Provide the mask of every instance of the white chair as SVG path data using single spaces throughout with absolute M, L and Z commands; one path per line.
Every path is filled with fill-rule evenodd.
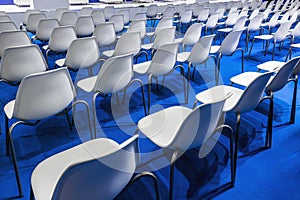
M 153 37 L 155 37 L 160 31 L 161 30 L 167 28 L 169 28 L 173 26 L 173 18 L 165 17 L 163 17 L 158 23 L 156 27 L 154 32 L 148 32 L 147 31 L 146 36 Z
M 247 17 L 245 16 L 243 16 L 238 19 L 237 20 L 232 28 L 231 27 L 219 29 L 217 29 L 217 33 L 218 32 L 220 36 L 220 41 L 221 39 L 223 34 L 225 35 L 231 32 L 231 31 L 238 30 L 236 31 L 240 30 L 244 30 L 245 28 L 245 24 L 247 20 Z
M 206 9 L 202 9 L 199 13 L 197 20 L 199 22 L 206 22 L 209 16 L 209 10 L 207 7 Z
M 25 12 L 24 16 L 23 14 L 23 19 L 21 25 L 20 23 L 20 27 L 21 31 L 25 26 L 26 28 L 26 26 L 28 19 L 29 15 L 35 13 L 40 13 L 40 10 L 36 9 L 27 9 Z
M 210 29 L 213 34 L 214 30 L 217 26 L 218 19 L 219 15 L 220 14 L 216 13 L 211 15 L 210 16 L 207 20 L 205 26 L 205 34 L 206 36 L 209 29 Z
M 60 67 L 69 67 L 67 68 L 73 71 L 77 71 L 80 69 L 88 69 L 89 75 L 89 76 L 93 76 L 92 69 L 98 61 L 100 57 L 100 55 L 98 45 L 95 37 L 92 37 L 88 38 L 80 38 L 73 40 L 67 52 L 66 58 L 62 59 L 56 60 L 55 64 Z
M 138 137 L 136 134 L 120 144 L 108 138 L 100 138 L 85 142 L 81 144 L 49 157 L 36 166 L 31 176 L 31 199 L 41 200 L 60 199 L 72 199 L 74 200 L 96 198 L 100 197 L 105 200 L 115 199 L 118 195 L 124 191 L 133 183 L 142 177 L 148 176 L 153 180 L 156 194 L 156 199 L 159 200 L 160 197 L 157 179 L 154 174 L 147 172 L 143 172 L 134 176 L 135 171 L 139 164 L 138 151 Z
M 229 97 L 221 98 L 206 104 L 201 105 L 193 109 L 191 109 L 181 106 L 173 106 L 152 114 L 141 119 L 138 123 L 138 130 L 155 144 L 167 152 L 161 156 L 165 154 L 170 163 L 169 186 L 169 194 L 168 199 L 172 200 L 174 195 L 174 173 L 176 160 L 182 156 L 186 150 L 193 149 L 197 149 L 199 158 L 203 158 L 211 151 L 214 146 L 213 140 L 218 140 L 218 132 L 224 127 L 231 129 L 229 126 L 221 125 L 220 127 L 218 123 L 222 115 L 222 111 L 225 99 Z M 230 144 L 231 168 L 231 186 L 234 182 L 234 167 L 232 151 L 233 152 L 232 138 Z M 230 133 L 230 137 L 233 138 L 232 133 Z
M 131 86 L 134 82 L 138 82 L 140 84 L 142 92 L 143 103 L 145 115 L 147 115 L 143 86 L 142 82 L 138 79 L 132 79 L 134 74 L 133 71 L 133 58 L 132 54 L 124 54 L 126 55 L 115 56 L 110 58 L 106 60 L 100 69 L 98 75 L 83 79 L 77 82 L 76 89 L 80 89 L 87 93 L 93 92 L 93 98 L 92 107 L 94 114 L 93 121 L 94 119 L 94 133 L 96 133 L 96 122 L 97 118 L 96 111 L 96 97 L 100 94 L 103 98 L 108 94 L 112 94 L 116 95 L 118 103 L 119 103 L 118 93 L 123 91 L 123 102 L 125 101 L 125 97 L 127 88 Z
M 40 21 L 37 28 L 36 33 L 37 34 L 32 37 L 33 43 L 36 40 L 38 40 L 42 42 L 48 42 L 50 38 L 52 32 L 54 28 L 59 27 L 59 22 L 55 19 L 42 19 L 44 20 L 40 20 Z
M 228 14 L 227 19 L 223 22 L 219 22 L 217 23 L 220 27 L 220 25 L 224 25 L 225 27 L 225 28 L 234 26 L 238 19 L 239 12 L 237 11 L 235 12 L 231 12 L 233 13 Z
M 11 18 L 7 15 L 4 15 L 0 16 L 0 22 L 12 22 Z
M 263 15 L 261 14 L 256 15 L 252 20 L 251 19 L 247 27 L 246 32 L 246 46 L 245 48 L 247 52 L 248 50 L 248 45 L 251 37 L 251 33 L 259 31 L 259 33 L 260 35 L 262 31 L 261 26 L 263 19 Z
M 63 53 L 67 51 L 72 41 L 77 38 L 73 26 L 60 26 L 55 28 L 54 28 L 51 34 L 48 45 L 43 46 L 43 48 L 46 52 L 46 60 L 48 64 L 49 58 L 49 53 L 52 52 L 56 54 Z
M 16 26 L 13 22 L 0 22 L 0 33 L 4 31 L 16 31 L 18 30 Z
M 122 14 L 123 16 L 123 21 L 124 25 L 125 25 L 129 24 L 130 20 L 130 10 L 128 9 L 121 9 L 123 10 L 119 10 L 119 14 Z
M 173 19 L 174 13 L 174 7 L 172 6 L 167 6 L 163 12 L 162 15 L 162 17 L 172 17 Z
M 133 18 L 133 20 L 145 20 L 146 22 L 147 18 L 146 13 L 136 13 Z
M 92 17 L 90 16 L 82 16 L 78 17 L 74 27 L 75 32 L 78 38 L 79 37 L 87 37 L 92 35 L 95 29 L 94 23 Z
M 216 83 L 218 84 L 219 79 L 219 75 L 221 62 L 220 62 L 222 57 L 225 56 L 231 56 L 237 52 L 240 51 L 242 55 L 241 56 L 241 63 L 242 73 L 244 70 L 244 52 L 242 48 L 238 48 L 239 41 L 243 30 L 238 30 L 230 32 L 227 36 L 226 36 L 221 45 L 215 45 L 211 46 L 210 54 L 217 54 L 217 62 L 216 60 L 217 66 L 217 72 Z
M 98 44 L 99 47 L 103 47 L 111 45 L 116 41 L 116 34 L 115 32 L 113 23 L 101 23 L 97 25 L 93 34 L 93 36 L 95 36 L 97 40 Z
M 141 40 L 143 40 L 146 34 L 146 21 L 144 20 L 133 20 L 130 24 L 127 30 L 127 32 L 140 32 L 141 38 Z
M 36 33 L 37 28 L 40 21 L 47 18 L 45 14 L 43 13 L 33 13 L 29 15 L 28 18 L 26 26 L 26 31 L 28 31 L 34 34 Z
M 59 22 L 60 24 L 60 26 L 69 26 L 67 25 L 75 26 L 76 22 L 78 17 L 76 12 L 74 11 L 67 11 L 63 12 L 63 13 Z
M 92 11 L 91 15 L 93 19 L 95 27 L 96 26 L 100 24 L 105 22 L 105 20 L 104 11 L 102 10 L 93 10 L 93 13 Z
M 60 21 L 63 13 L 69 10 L 68 8 L 62 7 L 60 8 L 56 8 L 55 10 L 54 17 L 59 21 Z
M 152 4 L 148 6 L 147 7 L 146 15 L 148 19 L 149 18 L 151 20 L 155 18 L 157 14 L 157 6 L 156 4 Z
M 297 23 L 297 24 L 294 28 L 289 30 L 291 37 L 291 44 L 293 44 L 295 40 L 295 38 L 299 38 L 300 36 L 300 23 Z
M 255 40 L 261 40 L 266 41 L 266 45 L 264 55 L 268 54 L 267 53 L 270 42 L 271 41 L 273 42 L 272 59 L 273 61 L 274 59 L 274 55 L 276 43 L 278 42 L 282 44 L 287 38 L 288 34 L 288 32 L 291 26 L 291 22 L 286 22 L 282 23 L 275 33 L 272 35 L 263 35 L 255 36 L 252 42 L 252 43 L 248 56 L 249 59 Z
M 114 14 L 116 15 L 112 15 L 109 20 L 109 22 L 114 24 L 114 28 L 116 33 L 121 33 L 123 31 L 124 27 L 124 18 L 123 14 Z
M 237 162 L 237 158 L 239 143 L 239 131 L 241 120 L 241 114 L 246 113 L 256 108 L 259 103 L 268 98 L 266 97 L 262 98 L 264 91 L 269 80 L 272 74 L 272 72 L 262 74 L 250 83 L 248 87 L 244 90 L 230 86 L 222 85 L 215 86 L 197 94 L 196 99 L 195 105 L 198 101 L 205 104 L 208 103 L 213 102 L 217 99 L 219 99 L 229 94 L 230 93 L 231 95 L 225 102 L 223 109 L 223 112 L 234 112 L 236 115 L 236 121 L 237 123 L 234 136 L 235 136 L 234 140 L 234 154 L 233 161 L 234 159 L 233 170 L 233 184 L 235 183 L 236 175 Z M 268 127 L 266 133 L 265 148 L 268 148 L 269 142 L 269 137 L 270 119 L 268 119 Z
M 175 67 L 176 60 L 178 47 L 178 43 L 169 43 L 171 44 L 166 44 L 157 49 L 157 51 L 153 57 L 151 61 L 144 62 L 133 65 L 133 71 L 139 74 L 144 74 L 148 75 L 148 114 L 150 113 L 151 97 L 151 89 L 152 79 L 155 78 L 157 82 L 157 77 L 159 76 L 163 76 L 163 80 L 162 85 L 164 84 L 165 77 L 170 74 L 179 67 L 180 68 L 181 76 L 183 77 L 183 81 L 184 95 L 186 99 L 185 79 L 184 76 L 184 70 L 183 66 L 177 66 Z
M 106 6 L 106 8 L 105 6 L 103 10 L 104 12 L 105 20 L 108 21 L 111 17 L 111 16 L 115 14 L 115 10 L 113 6 Z
M 21 82 L 16 95 L 16 99 L 11 101 L 5 105 L 4 109 L 5 115 L 5 124 L 7 140 L 9 145 L 13 162 L 20 195 L 22 195 L 22 189 L 18 169 L 17 161 L 13 139 L 13 132 L 14 128 L 21 124 L 33 126 L 37 124 L 41 120 L 62 112 L 68 116 L 67 113 L 69 109 L 65 109 L 73 100 L 75 96 L 75 91 L 68 71 L 65 67 L 60 69 L 37 73 L 24 77 Z M 9 119 L 17 119 L 9 128 Z
M 79 13 L 79 17 L 84 16 L 91 16 L 92 11 L 93 13 L 93 8 L 91 7 L 82 7 L 82 8 Z
M 270 34 L 274 28 L 275 27 L 278 25 L 278 19 L 281 13 L 280 12 L 276 12 L 271 18 L 268 22 L 260 24 L 262 25 L 260 26 L 264 28 L 267 27 L 268 29 L 268 34 Z
M 18 31 L 4 31 L 0 33 L 0 58 L 2 57 L 3 53 L 4 50 L 9 47 L 17 46 L 30 45 L 31 43 L 31 41 L 28 35 L 25 31 L 21 31 L 17 30 Z
M 185 25 L 186 25 L 188 28 L 191 22 L 193 11 L 190 9 L 188 9 L 181 13 L 180 17 L 179 15 L 180 19 L 177 21 L 173 21 L 178 24 L 178 29 L 180 32 L 181 27 Z

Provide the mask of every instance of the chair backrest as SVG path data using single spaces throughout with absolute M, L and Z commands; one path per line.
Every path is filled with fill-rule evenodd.
M 151 74 L 155 76 L 164 75 L 170 72 L 173 68 L 176 62 L 178 47 L 178 43 L 169 43 L 171 44 L 166 44 L 161 46 L 156 52 L 154 55 L 147 71 L 148 74 Z
M 276 12 L 270 19 L 268 23 L 269 27 L 275 27 L 278 23 L 278 19 L 281 13 L 282 12 Z
M 232 30 L 242 30 L 245 26 L 245 24 L 247 20 L 247 16 L 243 16 L 241 17 L 236 21 L 235 25 L 234 25 Z
M 59 22 L 61 26 L 65 26 L 70 25 L 74 26 L 76 23 L 78 17 L 76 12 L 74 11 L 65 11 L 62 15 L 60 20 Z
M 118 56 L 116 56 L 112 57 L 106 60 L 105 62 L 102 66 L 98 74 L 96 83 L 93 89 L 95 92 L 98 91 L 104 94 L 116 93 L 124 89 L 130 82 L 132 78 L 134 73 L 133 70 L 133 55 L 131 54 L 125 54 Z
M 241 35 L 243 31 L 244 30 L 235 30 L 231 32 L 230 32 L 224 39 L 219 50 L 219 52 L 223 55 L 231 55 L 237 49 Z
M 12 22 L 0 22 L 0 33 L 4 31 L 14 31 L 18 30 L 18 29 L 14 23 Z
M 290 14 L 291 13 L 288 12 L 284 13 L 280 20 L 281 22 L 285 22 L 289 20 Z
M 27 46 L 22 46 L 6 48 L 3 53 L 0 66 L 0 75 L 1 79 L 4 79 L 11 82 L 19 82 L 26 76 L 34 73 L 46 71 L 48 67 L 43 55 L 41 51 L 37 45 L 29 45 Z
M 129 23 L 130 21 L 130 11 L 127 9 L 123 9 L 119 11 L 119 14 L 123 14 L 124 25 Z
M 3 52 L 6 48 L 15 46 L 30 45 L 31 43 L 31 41 L 28 35 L 25 31 L 4 31 L 0 33 L 0 57 L 2 57 Z
M 61 26 L 54 28 L 51 34 L 49 41 L 48 49 L 50 49 L 56 52 L 66 52 L 68 49 L 72 41 L 77 38 L 73 26 Z
M 259 14 L 259 9 L 255 9 L 255 11 L 254 9 L 249 17 L 249 20 L 251 20 Z
M 134 56 L 138 54 L 141 48 L 141 41 L 140 32 L 136 31 L 138 32 L 127 32 L 123 34 L 122 34 L 117 43 L 114 51 L 113 56 L 117 56 L 130 53 L 131 54 L 135 55 Z
M 82 7 L 82 8 L 79 13 L 79 16 L 91 16 L 92 11 L 93 13 L 93 8 L 91 7 Z
M 217 24 L 218 20 L 218 16 L 220 16 L 216 13 L 214 14 L 213 14 L 207 19 L 206 26 L 208 28 L 214 28 Z
M 225 98 L 222 98 L 214 102 L 206 104 L 203 104 L 195 108 L 190 114 L 186 116 L 179 128 L 177 132 L 176 136 L 168 147 L 181 150 L 193 149 L 201 146 L 199 155 L 201 151 L 205 151 L 202 146 L 207 140 L 211 138 L 217 126 L 222 113 L 223 108 L 225 101 L 228 97 L 226 94 Z M 200 156 L 204 157 L 205 155 Z
M 105 46 L 110 45 L 115 42 L 116 38 L 116 35 L 113 23 L 102 23 L 97 25 L 93 34 L 96 38 L 99 46 Z
M 299 15 L 299 11 L 298 10 L 294 12 L 291 16 L 290 20 L 293 24 L 294 23 L 297 21 Z
M 64 109 L 71 103 L 75 96 L 75 90 L 70 76 L 67 68 L 60 68 L 54 70 L 32 74 L 27 76 L 23 78 L 18 89 L 16 96 L 15 105 L 13 113 L 13 117 L 22 120 L 40 120 L 50 116 L 52 116 L 60 112 Z
M 180 23 L 190 23 L 190 22 L 192 18 L 193 10 L 189 9 L 190 10 L 185 10 L 182 14 L 180 18 Z
M 113 14 L 109 20 L 109 22 L 113 23 L 114 24 L 115 32 L 117 33 L 123 30 L 124 28 L 124 18 L 123 14 L 115 14 L 114 16 Z
M 269 83 L 266 88 L 266 92 L 270 91 L 275 92 L 280 90 L 285 86 L 289 79 L 292 73 L 294 68 L 299 64 L 299 58 L 293 58 L 284 64 L 278 71 L 273 78 Z
M 106 200 L 114 199 L 125 187 L 131 179 L 135 171 L 137 163 L 137 134 L 121 144 L 119 144 L 112 140 L 107 138 L 100 138 L 88 141 L 52 156 L 41 162 L 34 170 L 31 177 L 31 183 L 34 195 L 36 200 L 59 199 L 71 199 L 76 200 L 90 198 L 88 199 L 101 197 L 101 199 Z M 50 177 L 46 178 L 47 182 L 45 182 L 45 174 L 49 173 Z M 52 165 L 58 166 L 53 169 Z
M 248 10 L 242 10 L 239 14 L 238 18 L 245 16 L 248 17 Z
M 286 22 L 283 22 L 279 27 L 275 33 L 273 39 L 275 40 L 273 41 L 279 42 L 285 40 L 289 33 L 289 30 L 292 24 L 292 22 L 288 22 L 290 21 Z
M 36 9 L 28 9 L 25 11 L 25 15 L 24 13 L 22 24 L 25 25 L 27 24 L 28 18 L 30 14 L 36 13 L 40 13 L 40 10 Z
M 4 15 L 0 16 L 0 22 L 12 22 L 11 18 L 7 15 Z
M 259 14 L 255 16 L 250 22 L 247 29 L 249 30 L 247 31 L 256 31 L 260 29 L 261 24 L 263 20 L 263 15 L 261 14 Z
M 67 9 L 69 8 L 58 8 L 55 10 L 55 14 L 54 14 L 56 19 L 59 21 L 60 21 L 63 13 L 69 10 Z
M 239 12 L 237 11 L 230 13 L 227 18 L 225 22 L 225 23 L 227 26 L 231 26 L 234 25 L 238 18 Z
M 93 10 L 93 13 L 92 11 L 91 15 L 93 19 L 95 27 L 96 26 L 100 24 L 100 23 L 104 23 L 105 22 L 105 18 L 103 10 Z
M 203 24 L 201 23 L 194 23 L 196 24 L 192 24 L 187 30 L 183 38 L 182 43 L 185 45 L 194 45 L 199 39 L 200 38 Z
M 146 13 L 147 17 L 151 18 L 155 16 L 156 16 L 157 12 L 157 5 L 155 4 L 153 4 L 149 6 L 148 5 Z
M 93 34 L 94 30 L 95 29 L 93 20 L 91 16 L 82 16 L 78 17 L 74 28 L 75 30 L 76 35 L 79 37 L 91 36 Z
M 146 13 L 136 13 L 133 19 L 134 20 L 147 20 L 147 18 Z
M 292 74 L 293 76 L 298 75 L 299 75 L 300 71 L 300 63 L 299 61 L 294 68 Z M 298 59 L 300 61 L 300 56 L 296 57 L 293 59 Z
M 209 15 L 209 8 L 207 8 L 202 10 L 199 12 L 199 14 L 197 20 L 200 21 L 206 21 L 208 19 Z
M 263 94 L 267 84 L 273 72 L 265 72 L 267 73 L 263 73 L 251 82 L 244 91 L 240 98 L 236 100 L 236 104 L 233 106 L 231 110 L 237 113 L 245 113 L 250 111 L 257 107 Z
M 209 54 L 213 39 L 214 39 L 215 35 L 209 35 L 207 36 L 201 37 L 198 42 L 194 45 L 191 51 L 190 55 L 188 59 L 188 62 L 190 62 L 193 64 L 200 64 L 207 60 Z
M 136 31 L 140 32 L 141 36 L 141 40 L 142 39 L 145 37 L 146 31 L 146 21 L 144 20 L 134 20 L 130 23 L 130 27 L 129 25 L 127 32 L 136 32 Z
M 45 14 L 43 13 L 33 13 L 28 16 L 28 20 L 26 26 L 26 30 L 30 32 L 35 33 L 37 29 L 39 23 L 42 19 L 46 19 L 47 18 Z
M 173 17 L 174 15 L 174 7 L 172 6 L 167 6 L 163 12 L 163 17 Z
M 173 43 L 175 38 L 175 27 L 170 27 L 172 28 L 165 28 L 160 30 L 157 34 L 154 40 L 152 47 L 152 49 L 157 49 L 161 47 L 162 45 L 166 44 Z
M 80 38 L 73 40 L 67 52 L 67 53 L 64 65 L 71 69 L 88 68 L 95 64 L 98 59 L 99 59 L 100 55 L 98 45 L 95 37 L 91 37 L 87 38 Z
M 159 22 L 157 25 L 156 29 L 155 30 L 155 35 L 157 35 L 161 29 L 168 28 L 172 27 L 173 25 L 173 18 L 167 17 L 163 17 Z
M 106 6 L 105 8 L 104 6 L 103 12 L 104 10 L 104 15 L 107 22 L 111 17 L 111 16 L 115 14 L 115 10 L 113 6 Z
M 52 32 L 54 28 L 59 27 L 59 22 L 55 19 L 44 19 L 39 22 L 36 32 L 36 38 L 42 41 L 48 41 L 50 38 Z
M 291 35 L 295 38 L 300 36 L 300 22 L 298 22 L 291 33 L 293 34 Z M 0 22 L 0 26 L 1 28 L 1 24 Z

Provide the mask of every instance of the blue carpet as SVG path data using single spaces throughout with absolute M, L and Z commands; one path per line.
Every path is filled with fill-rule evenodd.
M 297 116 L 295 125 L 288 125 L 292 97 L 293 85 L 290 83 L 280 91 L 275 93 L 273 147 L 269 150 L 250 155 L 249 153 L 258 148 L 263 146 L 266 128 L 267 115 L 265 111 L 269 105 L 263 104 L 257 109 L 242 116 L 236 186 L 213 198 L 217 199 L 300 199 L 300 193 L 298 187 L 300 180 L 300 161 L 299 157 L 300 147 L 300 131 L 299 100 L 297 104 Z M 35 127 L 18 126 L 13 133 L 14 143 L 16 147 L 19 167 L 24 194 L 23 199 L 29 199 L 30 177 L 35 166 L 44 159 L 48 157 L 89 139 L 89 134 L 87 130 L 86 116 L 83 109 L 78 108 L 79 119 L 75 119 L 76 128 L 68 129 L 66 117 L 51 117 L 44 120 Z M 228 182 L 230 178 L 229 155 L 229 141 L 225 132 L 215 147 L 205 158 L 199 159 L 195 150 L 189 150 L 176 162 L 174 199 L 200 199 L 204 193 L 208 192 Z M 116 98 L 112 97 L 103 98 L 99 97 L 96 102 L 99 125 L 97 129 L 97 137 L 109 137 L 120 143 L 130 137 L 136 129 L 136 124 L 144 115 L 140 89 L 135 84 L 128 92 L 126 100 L 128 104 L 117 104 Z M 154 84 L 151 91 L 152 112 L 175 105 L 183 105 L 191 108 L 194 101 L 194 95 L 214 85 L 214 64 L 210 60 L 206 66 L 198 66 L 189 93 L 189 104 L 183 104 L 183 94 L 182 81 L 176 73 L 167 78 L 165 88 L 157 90 Z M 18 194 L 13 167 L 11 160 L 5 153 L 5 134 L 0 134 L 0 141 L 1 146 L 0 153 L 0 199 L 13 199 Z M 120 195 L 117 199 L 154 199 L 154 191 L 150 180 L 146 179 L 136 182 L 129 190 Z M 221 76 L 224 84 L 229 84 L 229 78 L 241 73 L 240 60 L 242 56 L 238 53 L 231 57 L 223 57 L 221 61 Z M 262 43 L 256 42 L 249 60 L 245 60 L 245 71 L 256 71 L 256 65 L 272 59 L 270 52 L 264 57 L 261 49 Z M 4 105 L 15 97 L 17 87 L 8 85 L 0 82 L 1 95 L 0 99 L 1 119 L 3 119 L 3 109 Z M 169 167 L 167 166 L 153 172 L 159 177 L 159 185 L 162 199 L 167 199 L 168 191 Z M 155 151 L 161 153 L 158 147 L 142 136 L 139 140 L 140 152 L 145 153 Z M 147 169 L 156 168 L 155 164 L 166 163 L 171 159 L 167 156 L 156 158 L 154 164 L 151 162 L 143 167 Z M 287 45 L 280 52 L 276 48 L 275 60 L 284 61 L 287 51 Z M 235 116 L 229 112 L 226 116 L 226 123 L 235 128 Z M 85 71 L 79 71 L 77 75 L 72 72 L 73 78 L 77 80 L 88 75 Z M 83 98 L 90 102 L 92 97 L 79 92 L 79 99 Z M 244 48 L 245 35 L 241 36 L 240 47 Z M 52 55 L 49 68 L 53 68 L 53 62 L 55 58 Z M 147 82 L 147 77 L 139 76 L 143 83 Z M 142 156 L 142 161 L 147 162 L 150 158 Z M 300 52 L 294 51 L 293 56 L 300 55 Z M 146 59 L 140 57 L 140 61 Z M 0 126 L 4 126 L 3 120 Z

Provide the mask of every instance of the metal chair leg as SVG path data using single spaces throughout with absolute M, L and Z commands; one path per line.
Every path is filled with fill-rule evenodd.
M 152 78 L 152 74 L 150 74 L 148 78 L 148 103 L 147 101 L 148 105 L 148 109 L 147 107 L 148 113 L 149 114 L 150 114 L 150 110 L 151 100 L 151 90 Z
M 290 124 L 294 124 L 295 122 L 296 108 L 297 92 L 298 79 L 298 75 L 297 74 L 294 80 L 294 87 L 293 96 L 292 105 L 290 119 Z
M 255 38 L 254 38 L 251 45 L 250 50 L 248 54 L 248 60 L 250 57 L 250 55 L 254 44 Z
M 233 182 L 235 182 L 236 178 L 237 164 L 238 150 L 239 142 L 238 138 L 239 134 L 240 122 L 241 119 L 239 118 L 241 117 L 239 113 L 236 113 L 237 122 L 235 134 L 234 136 L 235 138 L 234 154 L 233 163 L 234 161 L 233 167 L 234 169 L 232 177 L 233 175 Z

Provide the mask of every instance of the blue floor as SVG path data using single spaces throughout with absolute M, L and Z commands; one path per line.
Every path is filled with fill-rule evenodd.
M 291 83 L 275 94 L 273 133 L 273 148 L 251 155 L 252 151 L 263 146 L 266 128 L 268 103 L 262 104 L 254 111 L 242 115 L 238 164 L 237 169 L 237 178 L 235 187 L 213 198 L 214 199 L 286 199 L 293 200 L 300 199 L 299 185 L 300 181 L 300 161 L 299 157 L 300 147 L 300 127 L 299 100 L 297 104 L 296 122 L 292 125 L 288 124 L 292 98 L 293 84 Z M 13 134 L 14 142 L 17 151 L 17 155 L 24 195 L 23 199 L 29 199 L 30 183 L 30 176 L 35 166 L 44 159 L 52 155 L 89 139 L 89 134 L 87 130 L 86 115 L 80 107 L 76 113 L 79 117 L 75 121 L 75 126 L 71 131 L 67 125 L 66 117 L 51 117 L 40 122 L 38 126 L 32 127 L 18 126 Z M 174 199 L 200 199 L 206 193 L 228 182 L 230 178 L 229 140 L 225 132 L 213 149 L 205 158 L 199 159 L 196 150 L 189 150 L 176 162 L 175 179 L 175 188 Z M 144 115 L 140 88 L 133 86 L 127 95 L 127 103 L 118 105 L 114 97 L 97 98 L 97 115 L 99 123 L 97 130 L 97 137 L 109 137 L 120 143 L 132 135 L 136 128 L 136 124 Z M 198 66 L 195 76 L 191 83 L 192 87 L 189 92 L 189 104 L 183 104 L 183 96 L 182 79 L 175 73 L 166 79 L 166 84 L 164 89 L 157 90 L 153 84 L 151 96 L 152 103 L 151 112 L 175 105 L 180 105 L 191 107 L 195 99 L 194 95 L 214 85 L 214 64 L 210 60 L 206 66 Z M 5 134 L 0 134 L 0 199 L 14 199 L 18 193 L 13 166 L 10 158 L 5 153 Z M 143 169 L 160 169 L 153 171 L 158 177 L 162 199 L 167 199 L 168 193 L 169 166 L 163 167 L 157 167 L 157 165 L 165 166 L 168 161 L 168 156 L 163 156 L 143 166 Z M 146 179 L 137 182 L 127 191 L 120 195 L 117 199 L 154 199 L 154 191 L 150 180 Z M 229 84 L 229 78 L 241 72 L 241 57 L 238 53 L 231 57 L 223 57 L 221 61 L 221 76 L 224 84 Z M 262 43 L 256 42 L 249 60 L 245 60 L 245 71 L 256 71 L 256 65 L 271 60 L 271 52 L 263 57 Z M 1 120 L 3 117 L 3 106 L 15 97 L 17 87 L 0 82 L 1 94 L 0 98 Z M 148 161 L 147 152 L 154 152 L 161 153 L 160 149 L 153 144 L 141 134 L 139 144 L 143 163 Z M 288 42 L 281 51 L 276 48 L 275 60 L 284 61 L 288 50 Z M 226 116 L 226 123 L 234 127 L 235 116 L 229 112 Z M 79 99 L 84 99 L 90 102 L 91 97 L 79 91 Z M 88 75 L 84 71 L 79 71 L 76 80 Z M 245 34 L 240 41 L 240 47 L 244 48 Z M 294 51 L 293 56 L 300 55 L 300 52 Z M 138 77 L 146 82 L 148 77 Z M 2 119 L 1 126 L 3 131 L 4 124 Z

